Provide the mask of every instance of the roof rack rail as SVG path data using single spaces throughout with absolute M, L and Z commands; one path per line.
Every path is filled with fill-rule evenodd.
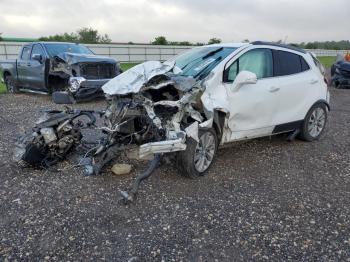
M 292 50 L 306 54 L 306 51 L 302 49 L 295 47 L 284 44 L 280 44 L 271 42 L 257 41 L 251 42 L 252 45 L 268 45 L 273 46 L 280 47 Z

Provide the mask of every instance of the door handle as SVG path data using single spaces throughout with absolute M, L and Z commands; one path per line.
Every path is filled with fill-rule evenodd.
M 318 80 L 317 79 L 313 79 L 309 81 L 310 84 L 314 84 L 318 83 Z
M 275 86 L 269 88 L 269 92 L 276 92 L 280 90 L 280 88 L 278 87 L 273 87 Z

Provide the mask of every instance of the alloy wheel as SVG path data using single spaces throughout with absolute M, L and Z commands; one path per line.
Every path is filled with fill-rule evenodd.
M 194 160 L 195 167 L 197 171 L 201 173 L 207 170 L 213 160 L 216 148 L 215 138 L 214 135 L 209 132 L 205 132 L 199 139 L 199 143 L 198 141 L 195 151 Z
M 317 107 L 315 109 L 310 116 L 308 123 L 308 131 L 311 137 L 312 136 L 314 138 L 318 137 L 321 133 L 325 126 L 326 120 L 326 114 L 323 108 Z

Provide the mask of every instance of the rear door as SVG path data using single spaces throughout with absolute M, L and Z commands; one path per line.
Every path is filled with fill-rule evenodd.
M 311 68 L 304 58 L 299 54 L 287 51 L 277 50 L 273 50 L 274 60 L 274 74 L 278 82 L 278 94 L 279 98 L 278 103 L 278 107 L 274 119 L 273 125 L 290 124 L 290 129 L 294 129 L 298 126 L 291 126 L 293 124 L 298 125 L 304 118 L 308 110 L 317 99 L 319 88 L 319 78 Z M 280 131 L 290 131 L 281 129 Z
M 29 88 L 29 83 L 28 79 L 29 75 L 28 73 L 28 69 L 30 66 L 30 65 L 31 46 L 27 45 L 22 48 L 22 52 L 18 60 L 17 61 L 17 66 L 18 82 L 19 82 L 21 87 Z
M 34 44 L 31 53 L 30 62 L 29 60 L 29 65 L 27 68 L 28 77 L 27 79 L 29 83 L 30 88 L 35 89 L 44 89 L 45 87 L 45 53 L 43 49 L 40 44 Z M 41 55 L 42 59 L 41 61 L 34 60 L 33 57 L 36 55 Z

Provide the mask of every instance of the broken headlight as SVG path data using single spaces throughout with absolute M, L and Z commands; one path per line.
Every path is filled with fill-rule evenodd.
M 70 77 L 69 82 L 69 89 L 71 92 L 75 92 L 79 89 L 82 82 L 86 81 L 87 80 L 83 77 Z

